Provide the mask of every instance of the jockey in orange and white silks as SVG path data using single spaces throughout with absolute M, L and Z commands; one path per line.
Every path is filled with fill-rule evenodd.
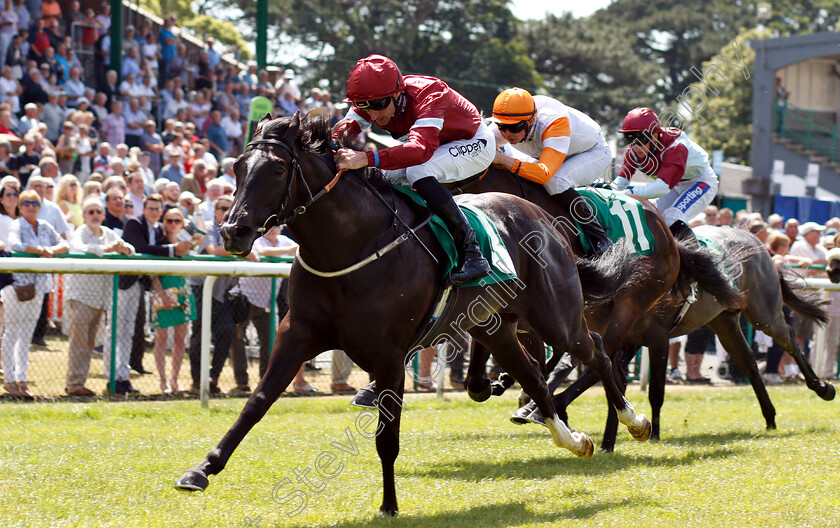
M 499 94 L 494 103 L 492 118 L 499 148 L 493 163 L 521 177 L 540 184 L 577 218 L 596 255 L 602 253 L 612 244 L 603 227 L 594 218 L 588 205 L 574 188 L 587 185 L 608 173 L 612 162 L 612 155 L 597 123 L 587 115 L 552 98 L 544 96 L 532 96 L 528 91 L 513 87 Z
M 657 198 L 656 205 L 662 213 L 675 236 L 689 236 L 688 220 L 705 210 L 715 196 L 718 188 L 718 179 L 710 166 L 708 153 L 678 128 L 662 128 L 655 113 L 650 108 L 635 108 L 628 113 L 619 132 L 623 134 L 628 143 L 623 166 L 619 176 L 613 182 L 613 188 L 650 199 Z M 630 185 L 629 181 L 637 169 L 656 180 L 652 183 L 641 185 Z
M 379 54 L 358 60 L 347 79 L 347 96 L 344 101 L 352 104 L 346 116 L 333 127 L 332 138 L 341 145 L 347 135 L 357 135 L 375 124 L 396 138 L 408 137 L 402 144 L 378 151 L 360 152 L 341 147 L 335 154 L 337 169 L 357 169 L 365 167 L 379 167 L 388 179 L 395 182 L 406 181 L 422 196 L 431 210 L 443 219 L 452 233 L 459 251 L 459 267 L 449 275 L 453 283 L 461 283 L 487 275 L 492 270 L 480 251 L 473 231 L 449 192 L 441 183 L 460 181 L 483 171 L 492 163 L 496 141 L 474 105 L 440 79 L 415 75 L 404 76 L 394 62 Z

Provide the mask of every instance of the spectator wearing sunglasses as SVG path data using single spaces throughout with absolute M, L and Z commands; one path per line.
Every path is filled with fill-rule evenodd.
M 612 241 L 588 204 L 574 188 L 587 185 L 602 177 L 610 170 L 612 155 L 597 123 L 587 115 L 552 98 L 544 96 L 532 96 L 526 89 L 512 88 L 500 93 L 495 100 L 491 119 L 498 133 L 497 142 L 505 145 L 495 154 L 494 165 L 523 178 L 542 185 L 579 223 L 590 244 L 592 255 L 600 255 L 612 245 Z
M 384 170 L 385 177 L 396 183 L 406 181 L 423 197 L 430 209 L 444 221 L 452 233 L 459 253 L 458 267 L 449 276 L 455 285 L 490 274 L 490 266 L 481 253 L 473 231 L 449 192 L 442 184 L 466 179 L 485 170 L 494 159 L 495 141 L 492 131 L 486 126 L 474 105 L 440 79 L 416 75 L 404 76 L 394 62 L 382 55 L 372 55 L 358 61 L 347 78 L 347 96 L 343 101 L 352 104 L 346 116 L 333 127 L 332 138 L 341 145 L 346 144 L 348 136 L 355 137 L 375 124 L 395 137 L 409 136 L 404 143 L 384 150 L 360 152 L 343 147 L 334 154 L 337 167 L 343 170 L 377 167 Z
M 34 396 L 27 385 L 30 345 L 44 297 L 52 290 L 52 278 L 50 274 L 40 273 L 13 273 L 14 287 L 7 287 L 2 290 L 0 297 L 4 306 L 6 319 L 1 346 L 5 388 L 13 396 L 32 400 Z M 20 251 L 46 258 L 67 252 L 67 246 L 50 224 L 37 218 L 43 200 L 33 189 L 19 193 L 18 204 L 20 215 L 13 224 L 9 237 L 9 246 L 11 251 Z M 25 299 L 20 299 L 16 288 L 34 285 L 34 295 Z
M 658 117 L 651 108 L 635 108 L 627 114 L 620 130 L 628 144 L 623 166 L 619 176 L 612 184 L 617 189 L 650 199 L 658 198 L 655 205 L 663 214 L 675 238 L 697 241 L 686 221 L 703 212 L 715 197 L 718 187 L 718 179 L 711 167 L 707 152 L 691 139 L 680 128 L 661 127 Z M 641 185 L 630 185 L 629 181 L 636 169 L 655 179 L 652 183 Z
M 89 371 L 90 361 L 96 342 L 100 319 L 104 317 L 110 321 L 112 286 L 113 277 L 106 275 L 76 275 L 70 274 L 66 276 L 65 288 L 66 316 L 68 323 L 68 366 L 65 392 L 73 396 L 93 396 L 94 392 L 85 386 Z M 108 252 L 130 255 L 134 254 L 134 247 L 123 241 L 116 232 L 103 225 L 105 217 L 105 209 L 97 196 L 91 196 L 85 200 L 82 206 L 84 224 L 72 233 L 70 240 L 70 250 L 75 253 L 86 253 L 101 256 Z M 110 362 L 110 339 L 106 339 L 106 344 L 103 357 L 106 362 Z M 110 330 L 105 334 L 110 336 Z

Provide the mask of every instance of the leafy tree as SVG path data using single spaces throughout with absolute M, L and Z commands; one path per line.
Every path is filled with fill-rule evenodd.
M 707 151 L 718 150 L 723 151 L 724 157 L 729 162 L 745 164 L 749 162 L 752 133 L 752 100 L 753 78 L 746 79 L 742 72 L 724 64 L 722 70 L 729 74 L 728 79 L 719 75 L 709 75 L 709 82 L 720 94 L 714 95 L 709 87 L 699 81 L 691 85 L 693 89 L 706 93 L 708 100 L 706 107 L 702 112 L 703 123 L 699 119 L 693 119 L 682 125 L 691 127 L 693 139 Z M 768 38 L 771 32 L 752 29 L 743 31 L 735 39 L 748 71 L 753 72 L 755 52 L 747 47 L 747 41 Z M 714 59 L 703 63 L 701 71 L 709 71 L 713 65 L 722 65 L 720 61 Z M 735 56 L 730 43 L 719 52 L 730 57 Z
M 538 73 L 545 81 L 544 92 L 590 115 L 606 128 L 617 125 L 628 109 L 641 105 L 649 104 L 652 96 L 650 87 L 659 76 L 659 69 L 656 65 L 647 63 L 634 53 L 632 38 L 620 32 L 604 31 L 598 20 L 592 18 L 576 19 L 569 14 L 559 17 L 549 15 L 545 20 L 526 22 L 523 29 L 523 39 Z
M 326 78 L 333 93 L 344 93 L 347 74 L 358 59 L 373 53 L 383 54 L 393 59 L 405 74 L 418 73 L 442 78 L 484 110 L 488 110 L 499 90 L 512 85 L 539 86 L 540 78 L 535 74 L 523 47 L 516 42 L 516 22 L 506 4 L 508 0 L 488 0 L 484 2 L 442 2 L 438 0 L 346 0 L 339 2 L 332 0 L 281 0 L 269 3 L 269 22 L 276 34 L 286 36 L 285 47 L 295 46 L 309 51 L 298 63 L 305 62 L 304 70 L 309 78 Z M 251 0 L 235 0 L 247 17 L 254 16 L 255 3 Z M 277 45 L 279 38 L 269 43 Z
M 702 0 L 690 3 L 673 2 L 673 0 L 617 0 L 606 8 L 594 13 L 591 18 L 597 27 L 606 28 L 633 38 L 632 48 L 640 59 L 661 68 L 661 78 L 654 81 L 653 87 L 666 101 L 673 101 L 694 79 L 689 70 L 710 58 L 737 35 L 741 27 L 755 27 L 757 20 L 755 14 L 756 8 L 754 3 L 726 0 Z

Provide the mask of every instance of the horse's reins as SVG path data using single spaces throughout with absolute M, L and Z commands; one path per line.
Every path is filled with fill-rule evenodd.
M 283 211 L 291 194 L 291 183 L 298 174 L 309 196 L 309 200 L 304 204 L 295 208 L 293 213 L 277 221 L 278 214 L 272 214 L 256 232 L 261 235 L 276 226 L 293 222 L 296 218 L 304 214 L 311 205 L 333 189 L 345 171 L 340 169 L 333 179 L 314 195 L 304 177 L 294 149 L 282 141 L 274 139 L 259 139 L 250 141 L 245 149 L 261 145 L 279 146 L 288 152 L 291 157 L 290 163 L 292 175 L 289 177 L 279 211 Z M 387 202 L 365 177 L 359 177 L 368 188 L 386 207 L 407 231 L 390 243 L 357 263 L 345 268 L 332 272 L 324 272 L 314 269 L 304 261 L 298 249 L 296 258 L 304 269 L 315 275 L 323 277 L 333 277 L 345 275 L 363 267 L 380 258 L 410 238 L 414 238 L 437 264 L 438 260 L 433 253 L 418 236 L 416 231 L 426 226 L 431 220 L 433 216 L 431 212 L 425 220 L 415 228 L 410 227 Z M 268 226 L 273 219 L 273 224 Z

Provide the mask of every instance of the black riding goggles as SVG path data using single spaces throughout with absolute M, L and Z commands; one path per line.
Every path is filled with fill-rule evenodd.
M 498 127 L 501 132 L 516 133 L 522 132 L 526 129 L 528 125 L 528 121 L 521 121 L 516 123 L 510 124 L 502 123 L 498 123 Z
M 623 135 L 628 145 L 642 145 L 648 142 L 650 138 L 645 132 L 624 132 Z
M 364 101 L 355 102 L 351 103 L 354 107 L 358 109 L 367 111 L 368 110 L 379 111 L 383 110 L 388 107 L 392 100 L 392 97 L 386 97 Z

